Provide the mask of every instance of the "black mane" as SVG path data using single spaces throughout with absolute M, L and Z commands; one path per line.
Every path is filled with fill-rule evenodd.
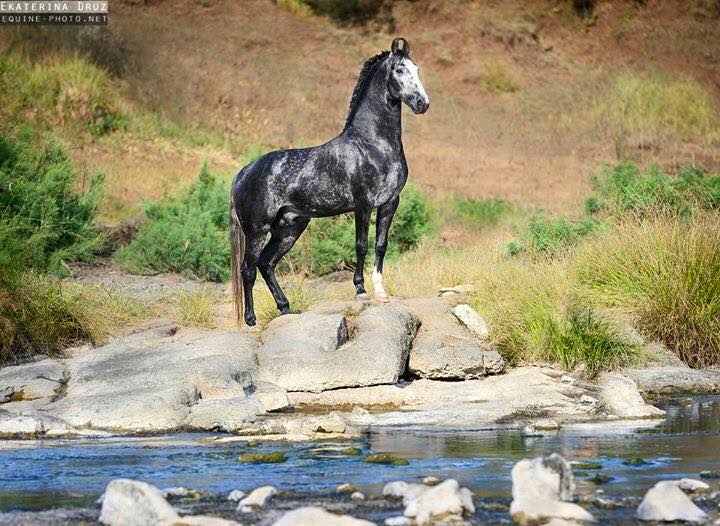
M 390 51 L 383 51 L 378 54 L 368 59 L 364 64 L 361 70 L 349 104 L 349 109 L 344 129 L 349 127 L 358 107 L 360 102 L 375 71 L 380 62 L 390 54 Z

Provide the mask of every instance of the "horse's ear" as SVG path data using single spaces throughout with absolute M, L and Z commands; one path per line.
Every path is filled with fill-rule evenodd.
M 391 48 L 392 53 L 404 56 L 409 56 L 409 45 L 406 39 L 401 37 L 397 37 L 392 41 Z M 399 43 L 402 43 L 403 47 L 399 48 Z

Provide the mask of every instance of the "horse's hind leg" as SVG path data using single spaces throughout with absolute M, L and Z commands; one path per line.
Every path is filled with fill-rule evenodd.
M 254 326 L 256 322 L 253 299 L 253 287 L 256 279 L 258 262 L 264 240 L 271 226 L 267 225 L 262 227 L 249 230 L 245 232 L 246 244 L 244 258 L 241 267 L 241 274 L 243 282 L 244 296 L 245 305 L 244 318 L 248 326 Z
M 289 303 L 285 295 L 281 289 L 275 275 L 275 268 L 280 260 L 292 247 L 308 225 L 310 219 L 297 217 L 292 224 L 272 229 L 271 239 L 262 251 L 260 255 L 258 267 L 272 294 L 278 309 L 282 314 L 286 314 L 290 312 Z

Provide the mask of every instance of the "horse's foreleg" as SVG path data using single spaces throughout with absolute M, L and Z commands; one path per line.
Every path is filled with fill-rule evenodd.
M 380 206 L 377 213 L 375 253 L 375 264 L 373 273 L 374 295 L 377 300 L 384 302 L 389 301 L 389 297 L 383 286 L 383 266 L 388 244 L 388 234 L 391 223 L 399 203 L 399 196 L 393 200 Z
M 286 314 L 290 312 L 290 308 L 289 303 L 278 282 L 275 275 L 275 268 L 280 260 L 292 247 L 308 225 L 310 219 L 297 218 L 293 224 L 272 231 L 272 237 L 261 253 L 259 258 L 258 267 L 276 303 L 278 309 L 282 314 Z
M 367 296 L 364 286 L 364 263 L 368 248 L 368 235 L 370 219 L 372 208 L 366 207 L 356 209 L 355 214 L 356 246 L 356 267 L 353 280 L 356 290 L 356 295 L 361 296 Z
M 264 239 L 269 229 L 269 226 L 245 232 L 246 238 L 246 248 L 243 262 L 241 266 L 241 274 L 243 282 L 244 296 L 245 304 L 244 319 L 248 326 L 252 326 L 256 325 L 256 318 L 254 310 L 253 295 L 253 288 L 257 274 L 257 266 L 259 257 Z

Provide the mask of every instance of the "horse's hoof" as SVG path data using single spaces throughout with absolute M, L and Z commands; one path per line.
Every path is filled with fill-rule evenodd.
M 374 295 L 374 299 L 379 302 L 382 303 L 389 303 L 390 301 L 390 297 L 387 295 Z
M 370 298 L 368 294 L 369 293 L 364 292 L 363 293 L 359 293 L 355 295 L 355 299 L 362 300 L 369 300 Z

